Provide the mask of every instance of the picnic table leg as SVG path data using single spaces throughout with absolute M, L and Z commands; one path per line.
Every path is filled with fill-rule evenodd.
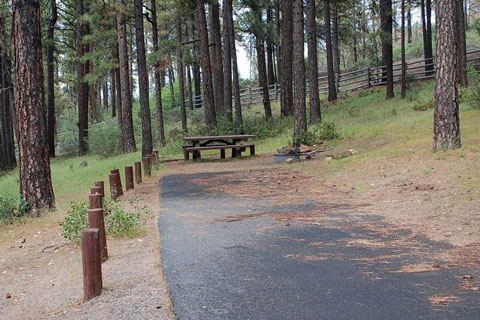
M 197 155 L 196 153 L 196 160 L 198 164 L 201 160 L 201 156 L 200 151 L 196 151 Z
M 220 149 L 221 157 L 221 159 L 225 159 L 225 149 Z
M 255 155 L 255 145 L 251 145 L 250 148 L 250 154 L 251 156 Z
M 184 149 L 184 160 L 187 161 L 189 160 L 189 152 L 185 147 Z

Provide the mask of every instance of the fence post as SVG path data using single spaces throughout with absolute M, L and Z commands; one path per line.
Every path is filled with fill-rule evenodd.
M 151 176 L 150 157 L 143 157 L 144 174 L 148 177 Z
M 99 229 L 99 240 L 101 260 L 103 262 L 108 260 L 108 256 L 106 238 L 104 218 L 104 213 L 102 208 L 97 208 L 88 210 L 88 220 L 90 228 L 95 228 Z
M 249 105 L 253 104 L 252 103 L 252 96 L 251 87 L 248 88 L 249 94 Z
M 114 173 L 116 174 L 111 174 L 109 175 L 110 193 L 110 197 L 113 199 L 111 200 L 116 200 L 119 196 L 118 191 L 117 180 L 118 174 Z
M 368 84 L 368 88 L 371 88 L 371 69 L 369 66 L 367 69 Z
M 277 83 L 274 84 L 275 96 L 275 101 L 278 101 L 278 92 L 277 89 L 278 91 L 277 87 Z
M 100 188 L 100 193 L 102 196 L 102 200 L 105 196 L 105 192 L 104 181 L 96 181 L 95 184 L 96 187 Z
M 89 201 L 90 209 L 102 208 L 102 198 L 100 193 L 93 193 L 89 195 Z
M 124 195 L 123 194 L 123 189 L 121 179 L 120 173 L 119 169 L 115 169 L 111 171 L 111 174 L 116 174 L 118 175 L 117 180 L 117 184 L 116 182 L 118 196 Z
M 138 184 L 142 183 L 142 175 L 141 162 L 135 162 L 135 182 Z
M 84 301 L 87 301 L 101 294 L 103 284 L 102 283 L 101 257 L 100 246 L 100 236 L 98 228 L 91 228 L 82 230 L 81 242 L 82 258 L 83 279 L 84 297 Z
M 125 178 L 126 190 L 129 190 L 134 189 L 133 172 L 133 167 L 131 166 L 126 166 L 125 169 Z

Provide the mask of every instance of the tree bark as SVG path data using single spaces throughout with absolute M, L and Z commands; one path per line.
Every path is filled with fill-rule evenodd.
M 194 109 L 193 100 L 193 91 L 192 82 L 191 69 L 191 65 L 187 65 L 186 67 L 187 73 L 187 83 L 188 89 L 189 105 L 189 109 L 192 110 Z
M 89 89 L 89 95 L 91 110 L 92 117 L 95 122 L 98 122 L 98 116 L 96 99 L 96 95 L 95 84 L 93 83 L 88 85 Z M 89 73 L 93 73 L 93 62 L 91 58 L 87 63 L 88 65 L 88 71 Z M 89 52 L 93 54 L 94 50 L 93 45 L 93 43 L 89 43 Z
M 406 67 L 405 46 L 405 0 L 401 0 L 401 61 L 402 69 L 401 90 L 401 99 L 405 99 L 406 95 L 406 91 L 407 87 L 406 82 Z
M 233 91 L 232 84 L 232 65 L 231 46 L 232 38 L 231 40 L 230 30 L 231 28 L 229 24 L 229 9 L 231 12 L 231 3 L 227 0 L 223 0 L 223 34 L 224 48 L 223 52 L 224 70 L 223 103 L 225 111 L 225 115 L 228 121 L 233 122 L 232 107 L 232 95 Z
M 321 121 L 321 113 L 318 83 L 318 72 L 317 49 L 316 17 L 316 7 L 315 0 L 307 0 L 306 14 L 307 18 L 307 24 L 306 22 L 308 41 L 308 68 L 309 90 L 310 118 L 310 123 L 315 123 Z
M 84 45 L 82 40 L 84 33 L 84 27 L 82 15 L 83 15 L 83 0 L 77 0 L 76 8 L 77 12 L 77 57 L 78 91 L 78 117 L 79 139 L 79 155 L 85 155 L 87 151 L 88 125 L 88 85 L 84 81 L 86 64 L 81 61 L 84 54 Z
M 210 33 L 212 37 L 213 48 L 213 64 L 212 69 L 213 75 L 214 95 L 215 105 L 219 113 L 224 116 L 227 116 L 227 112 L 224 106 L 223 88 L 224 84 L 223 58 L 221 36 L 220 20 L 219 16 L 220 8 L 219 4 L 217 0 L 215 0 L 209 4 L 210 12 L 210 26 L 211 28 Z
M 466 43 L 465 26 L 465 16 L 464 11 L 463 0 L 457 0 L 456 5 L 456 27 L 457 33 L 456 37 L 457 41 L 457 80 L 459 85 L 463 87 L 468 87 L 467 70 Z
M 434 120 L 434 151 L 453 149 L 457 149 L 461 147 L 459 110 L 456 64 L 457 44 L 456 37 L 457 33 L 455 0 L 442 0 L 437 2 L 436 7 L 436 59 L 437 65 L 436 76 Z
M 282 18 L 282 41 L 281 45 L 282 53 L 282 72 L 281 95 L 281 115 L 286 116 L 293 114 L 293 94 L 292 79 L 293 75 L 292 71 L 293 51 L 293 40 L 292 36 L 293 30 L 293 25 L 292 0 L 281 0 Z
M 333 65 L 335 76 L 335 87 L 337 94 L 339 90 L 340 70 L 340 51 L 339 47 L 338 28 L 338 5 L 337 0 L 333 0 L 331 8 L 331 30 L 332 38 L 331 36 L 332 49 Z
M 232 64 L 232 85 L 234 101 L 235 115 L 235 130 L 237 134 L 241 134 L 243 131 L 243 119 L 241 106 L 240 93 L 239 76 L 237 60 L 236 48 L 234 26 L 232 7 L 232 0 L 225 0 L 226 5 L 224 10 L 226 10 L 228 14 L 228 26 L 230 34 L 230 44 Z
M 0 47 L 0 171 L 8 171 L 14 169 L 16 165 L 13 122 L 15 122 L 12 108 L 13 102 L 10 95 L 10 88 L 13 86 L 11 82 L 11 59 L 6 52 L 6 48 Z M 4 23 L 1 20 L 0 23 Z
M 54 32 L 57 19 L 57 9 L 55 0 L 51 0 L 50 5 L 51 9 L 50 16 L 48 20 L 46 52 L 47 64 L 47 125 L 48 145 L 49 155 L 51 158 L 55 157 L 55 133 L 56 129 L 55 112 L 55 89 L 54 76 L 55 68 L 54 53 L 55 49 L 54 40 Z
M 408 29 L 407 37 L 408 41 L 407 39 L 408 44 L 411 44 L 412 42 L 412 22 L 411 9 L 412 3 L 411 5 L 411 0 L 407 0 L 407 16 L 408 26 L 407 31 Z
M 171 107 L 173 110 L 176 106 L 176 100 L 174 86 L 174 82 L 175 82 L 173 73 L 173 69 L 171 67 L 167 69 L 167 70 L 169 82 L 169 86 L 171 102 Z
M 13 0 L 13 24 L 15 60 L 16 104 L 18 108 L 19 140 L 18 139 L 20 167 L 20 192 L 23 199 L 29 203 L 32 216 L 41 216 L 41 210 L 54 207 L 55 198 L 51 180 L 50 162 L 48 154 L 48 145 L 46 129 L 46 108 L 44 90 L 44 81 L 42 55 L 42 47 L 40 13 L 40 2 L 33 0 Z
M 126 17 L 121 8 L 117 15 L 117 29 L 119 49 L 119 58 L 120 80 L 121 99 L 122 117 L 123 139 L 123 144 L 124 152 L 128 153 L 132 152 L 136 152 L 136 146 L 133 128 L 132 109 L 132 93 L 130 85 L 129 59 L 128 54 L 127 34 L 126 27 Z M 122 7 L 124 6 L 124 0 L 118 0 L 118 4 Z
M 335 101 L 337 98 L 337 93 L 335 83 L 335 79 L 333 59 L 332 45 L 331 36 L 331 26 L 330 11 L 329 0 L 324 0 L 324 14 L 326 46 L 327 63 L 328 79 L 328 101 Z
M 177 39 L 179 44 L 177 48 L 177 71 L 179 83 L 179 95 L 181 114 L 182 129 L 185 134 L 188 130 L 187 125 L 187 120 L 185 102 L 185 79 L 184 72 L 183 55 L 183 51 L 181 43 L 182 43 L 182 24 L 179 22 L 176 28 L 177 30 Z
M 151 125 L 151 117 L 149 101 L 149 84 L 148 73 L 146 63 L 146 53 L 144 35 L 143 6 L 142 0 L 134 0 L 135 14 L 135 20 L 137 61 L 137 65 L 139 82 L 140 104 L 140 108 L 142 127 L 142 158 L 152 154 L 153 150 L 153 145 Z
M 434 68 L 433 64 L 432 31 L 431 16 L 431 0 L 426 0 L 425 4 L 426 18 L 426 26 L 425 35 L 424 50 L 426 62 L 426 67 L 427 75 L 433 75 L 435 67 Z
M 212 77 L 210 61 L 209 47 L 207 27 L 204 3 L 204 0 L 196 0 L 196 7 L 198 24 L 200 43 L 200 48 L 202 61 L 204 101 L 205 120 L 208 132 L 212 132 L 217 124 L 213 89 L 212 86 Z
M 111 72 L 111 101 L 112 113 L 112 117 L 116 117 L 116 79 L 115 72 L 116 74 L 116 69 L 112 69 Z
M 197 61 L 198 56 L 200 55 L 199 52 L 199 47 L 196 42 L 193 46 L 193 55 L 194 59 L 193 68 L 193 77 L 194 81 L 195 97 L 199 97 L 201 94 L 201 80 L 200 67 L 198 62 Z M 195 24 L 197 23 L 192 23 L 192 38 L 196 38 L 196 31 Z M 196 105 L 196 108 L 200 108 L 202 105 L 202 101 L 198 101 Z
M 293 43 L 296 48 L 293 53 L 293 67 L 295 71 L 294 84 L 294 98 L 293 102 L 294 112 L 294 134 L 296 144 L 300 142 L 307 130 L 306 111 L 306 101 L 305 78 L 304 47 L 304 33 L 303 28 L 304 24 L 303 11 L 303 0 L 293 0 Z
M 166 144 L 166 140 L 164 130 L 163 110 L 162 101 L 162 93 L 161 74 L 160 67 L 159 63 L 154 63 L 154 75 L 155 93 L 157 113 L 157 125 L 159 144 L 160 147 L 164 147 Z M 158 52 L 159 48 L 158 43 L 159 43 L 158 30 L 157 14 L 156 5 L 156 0 L 151 0 L 152 24 L 152 41 L 153 39 L 154 52 Z
M 268 85 L 272 85 L 276 83 L 276 81 L 274 69 L 274 59 L 273 46 L 273 42 L 271 38 L 270 32 L 268 32 L 266 38 L 267 65 L 267 72 L 268 82 L 267 80 Z M 272 10 L 271 6 L 267 6 L 267 13 L 266 15 L 267 19 L 267 23 L 269 26 L 272 22 Z
M 386 94 L 387 98 L 394 98 L 393 83 L 393 57 L 392 34 L 392 0 L 380 0 L 380 7 L 381 28 L 382 34 L 381 33 L 382 46 L 382 55 L 383 63 L 386 67 L 386 82 L 387 90 Z
M 125 137 L 123 125 L 122 98 L 121 81 L 120 68 L 117 68 L 115 74 L 117 86 L 117 119 L 118 125 L 120 129 L 121 135 L 119 143 L 120 143 L 120 152 L 125 153 Z M 118 45 L 117 47 L 117 57 L 118 55 Z

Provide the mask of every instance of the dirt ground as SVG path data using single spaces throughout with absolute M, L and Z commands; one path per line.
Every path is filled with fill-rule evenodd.
M 241 197 L 271 197 L 281 203 L 300 203 L 307 197 L 323 203 L 316 210 L 276 216 L 283 224 L 291 222 L 321 223 L 322 219 L 328 219 L 328 212 L 342 208 L 354 207 L 382 218 L 380 223 L 369 226 L 379 232 L 394 232 L 400 229 L 410 231 L 409 239 L 397 245 L 411 245 L 417 235 L 450 245 L 437 257 L 438 265 L 406 265 L 400 272 L 428 272 L 441 268 L 460 265 L 478 268 L 480 259 L 480 153 L 472 151 L 433 154 L 408 150 L 403 156 L 371 158 L 352 154 L 352 160 L 327 160 L 320 154 L 312 160 L 290 165 L 272 163 L 272 155 L 265 154 L 239 161 L 212 161 L 207 158 L 200 163 L 178 161 L 167 164 L 162 174 L 174 174 L 217 171 L 235 171 L 208 188 Z M 108 244 L 110 259 L 102 265 L 105 289 L 101 296 L 87 303 L 82 303 L 82 284 L 81 255 L 78 247 L 68 243 L 60 234 L 62 228 L 57 224 L 62 218 L 61 209 L 40 219 L 21 225 L 3 227 L 0 237 L 0 318 L 23 319 L 103 319 L 107 318 L 126 319 L 174 319 L 159 255 L 159 237 L 156 218 L 148 219 L 141 234 L 133 239 L 109 239 Z M 156 213 L 158 208 L 158 177 L 153 177 L 123 197 L 137 197 Z M 432 297 L 432 304 L 450 303 L 454 298 Z M 379 243 L 358 242 L 346 244 L 368 247 L 386 245 Z M 468 287 L 478 290 L 476 275 L 466 280 Z M 362 219 L 361 215 L 349 216 L 345 212 L 345 219 Z M 236 189 L 226 188 L 226 182 L 235 182 Z M 247 214 L 233 219 L 253 218 Z
M 158 204 L 158 177 L 151 177 L 133 191 L 126 192 L 123 198 L 138 197 L 141 203 L 147 204 L 156 214 L 144 221 L 141 233 L 132 239 L 108 239 L 109 260 L 102 265 L 104 289 L 102 295 L 86 303 L 82 303 L 83 295 L 81 252 L 79 247 L 71 244 L 61 236 L 61 228 L 58 223 L 62 218 L 62 210 L 48 214 L 39 221 L 31 221 L 25 225 L 12 226 L 5 229 L 0 240 L 0 288 L 1 292 L 0 305 L 0 318 L 5 319 L 163 319 L 174 319 L 165 281 L 163 276 L 159 254 L 159 239 L 156 215 Z

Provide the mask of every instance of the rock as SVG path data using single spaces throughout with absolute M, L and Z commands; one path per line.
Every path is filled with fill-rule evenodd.
M 8 293 L 5 295 L 6 299 L 10 299 L 11 298 L 11 294 L 9 293 Z
M 87 167 L 88 166 L 88 162 L 86 161 L 84 161 L 80 163 L 80 167 Z
M 332 156 L 329 156 L 325 157 L 326 162 L 327 161 L 329 161 L 333 160 L 333 157 Z
M 312 148 L 308 146 L 302 145 L 301 145 L 299 149 L 299 152 L 302 153 L 307 153 L 312 152 Z
M 287 164 L 291 164 L 293 162 L 293 158 L 289 158 L 285 160 L 284 163 Z
M 436 264 L 432 264 L 432 267 L 435 268 L 440 268 L 440 265 Z
M 351 155 L 354 155 L 358 153 L 355 149 L 351 149 L 347 150 L 349 151 Z

